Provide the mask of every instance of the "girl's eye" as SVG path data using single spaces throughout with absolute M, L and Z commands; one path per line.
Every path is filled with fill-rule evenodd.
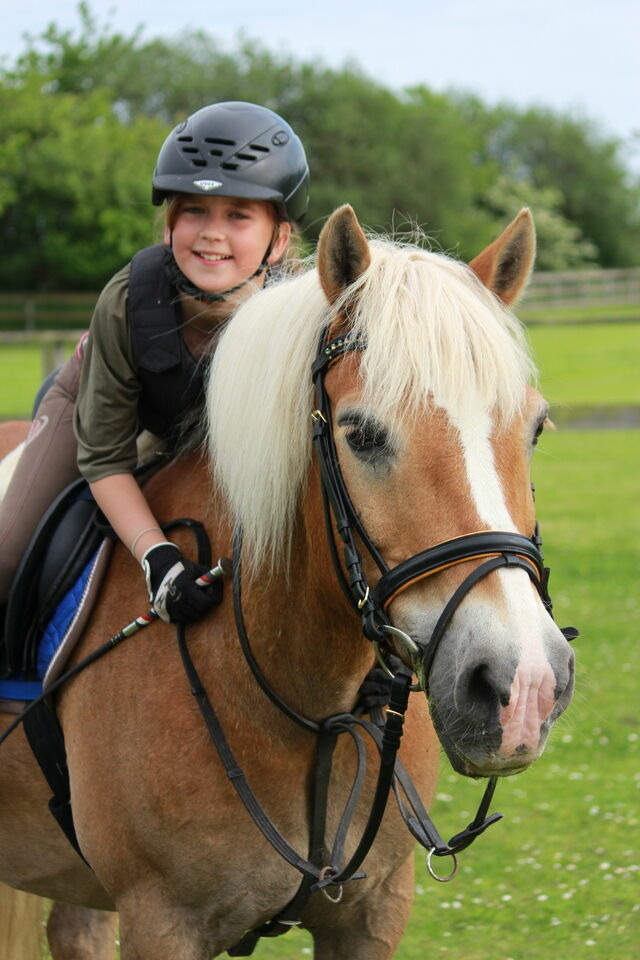
M 234 219 L 248 219 L 248 215 L 245 213 L 241 211 L 233 211 L 230 213 L 230 217 Z
M 193 215 L 200 215 L 204 212 L 204 208 L 197 205 L 187 205 L 189 206 L 184 206 L 181 210 L 182 213 Z

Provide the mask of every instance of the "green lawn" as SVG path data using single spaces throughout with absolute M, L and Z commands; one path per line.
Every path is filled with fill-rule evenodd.
M 0 349 L 0 419 L 18 419 L 30 416 L 34 399 L 38 389 L 44 378 L 41 349 L 37 346 L 10 344 L 1 344 Z M 72 351 L 74 344 L 70 342 L 68 352 Z
M 640 323 L 609 323 L 580 326 L 568 325 L 530 327 L 528 331 L 536 360 L 541 372 L 541 388 L 552 405 L 565 405 L 572 407 L 640 404 Z
M 607 324 L 536 326 L 529 328 L 528 333 L 541 374 L 541 388 L 554 407 L 562 408 L 570 412 L 571 408 L 640 405 L 640 377 L 638 373 L 640 353 L 640 323 L 607 323 Z M 0 350 L 0 417 L 26 416 L 31 409 L 33 398 L 42 379 L 41 351 L 35 346 L 1 345 Z

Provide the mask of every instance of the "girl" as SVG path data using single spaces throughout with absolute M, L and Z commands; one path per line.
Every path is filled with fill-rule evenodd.
M 264 283 L 268 270 L 286 255 L 294 225 L 304 216 L 307 207 L 309 174 L 303 146 L 291 127 L 274 112 L 251 103 L 225 102 L 201 108 L 170 133 L 160 151 L 152 181 L 152 204 L 166 203 L 164 243 L 142 250 L 108 283 L 99 297 L 89 330 L 41 402 L 12 482 L 0 507 L 0 604 L 5 603 L 13 574 L 38 521 L 58 493 L 81 474 L 86 478 L 96 501 L 122 541 L 142 565 L 154 610 L 166 621 L 192 623 L 218 601 L 216 589 L 196 587 L 193 581 L 204 569 L 182 557 L 180 550 L 166 539 L 132 473 L 137 461 L 136 438 L 146 428 L 175 448 L 186 415 L 196 413 L 203 401 L 203 361 L 214 347 L 220 327 L 240 301 Z

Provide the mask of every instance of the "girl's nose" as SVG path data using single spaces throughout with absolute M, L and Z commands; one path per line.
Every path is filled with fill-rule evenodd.
M 202 225 L 201 233 L 204 237 L 220 239 L 224 236 L 223 218 L 212 210 L 205 219 Z

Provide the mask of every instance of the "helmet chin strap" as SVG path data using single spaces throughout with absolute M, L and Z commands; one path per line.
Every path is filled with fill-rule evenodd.
M 277 227 L 276 225 L 266 251 L 257 269 L 248 277 L 232 288 L 219 292 L 206 291 L 193 284 L 180 268 L 175 259 L 172 248 L 172 237 L 165 251 L 164 264 L 165 271 L 171 283 L 184 294 L 206 304 L 211 304 L 225 301 L 229 296 L 242 288 L 264 272 L 269 266 L 268 259 L 273 249 L 277 234 Z

